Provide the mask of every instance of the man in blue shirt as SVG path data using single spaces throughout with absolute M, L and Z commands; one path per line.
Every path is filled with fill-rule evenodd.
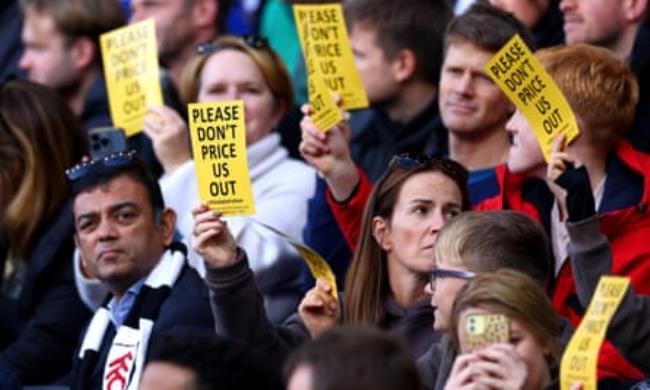
M 80 164 L 67 172 L 73 188 L 73 211 L 75 230 L 75 239 L 85 271 L 103 282 L 111 294 L 108 302 L 97 310 L 87 329 L 78 353 L 74 371 L 74 389 L 137 388 L 141 372 L 146 360 L 149 343 L 164 331 L 180 327 L 199 327 L 212 330 L 213 324 L 206 290 L 198 274 L 187 266 L 184 245 L 172 241 L 176 216 L 173 210 L 165 208 L 158 183 L 142 164 L 134 152 L 109 155 L 102 159 Z

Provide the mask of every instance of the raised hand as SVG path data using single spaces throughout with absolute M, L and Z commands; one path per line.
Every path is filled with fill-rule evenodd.
M 300 303 L 298 310 L 301 317 L 309 331 L 312 339 L 322 332 L 338 324 L 340 320 L 340 314 L 339 303 L 332 295 L 332 288 L 324 279 L 320 278 L 316 280 L 316 285 L 310 290 L 307 293 Z
M 192 210 L 192 212 L 195 222 L 192 234 L 192 247 L 204 260 L 206 265 L 214 267 L 225 267 L 233 264 L 238 260 L 237 251 L 237 246 L 235 241 L 227 226 L 226 221 L 221 219 L 221 214 L 215 211 L 210 210 L 207 206 L 202 205 Z

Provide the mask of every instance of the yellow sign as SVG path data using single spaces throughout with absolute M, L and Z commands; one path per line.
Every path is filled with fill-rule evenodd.
M 525 116 L 532 126 L 547 162 L 549 161 L 553 141 L 559 133 L 566 134 L 566 142 L 569 143 L 578 136 L 579 131 L 574 114 L 564 96 L 555 83 L 537 60 L 519 35 L 515 35 L 485 66 L 485 71 L 499 87 Z
M 344 109 L 355 109 L 366 108 L 368 104 L 366 93 L 355 65 L 344 20 L 341 4 L 334 3 L 330 4 L 297 4 L 293 6 L 294 16 L 297 24 L 300 42 L 306 57 L 310 57 L 314 60 L 308 66 L 309 71 L 313 70 L 322 76 L 324 84 L 332 91 L 341 95 Z
M 150 19 L 111 31 L 100 36 L 100 42 L 111 115 L 114 126 L 123 129 L 128 137 L 141 131 L 143 127 L 143 117 L 147 111 L 147 105 L 163 105 L 160 83 L 160 74 L 157 56 L 157 48 L 154 21 Z
M 255 213 L 253 194 L 248 169 L 246 149 L 244 107 L 242 100 L 204 103 L 189 103 L 188 108 L 190 134 L 200 196 L 202 202 L 226 216 L 241 215 L 250 215 Z
M 630 283 L 629 278 L 617 276 L 602 276 L 587 311 L 580 324 L 570 341 L 562 358 L 560 370 L 561 390 L 569 390 L 572 385 L 578 383 L 582 385 L 582 390 L 596 390 L 596 382 L 597 358 L 609 323 L 617 309 Z
M 316 279 L 321 278 L 325 279 L 332 289 L 332 296 L 338 300 L 336 279 L 334 274 L 326 260 L 321 257 L 316 251 L 300 243 L 289 236 L 271 226 L 255 220 L 250 219 L 259 225 L 271 231 L 287 240 L 300 254 L 305 261 L 312 275 Z

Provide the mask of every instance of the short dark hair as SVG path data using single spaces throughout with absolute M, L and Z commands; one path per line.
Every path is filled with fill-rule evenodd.
M 453 18 L 447 27 L 444 42 L 445 52 L 450 44 L 457 42 L 469 42 L 487 51 L 496 53 L 503 46 L 516 34 L 518 33 L 532 52 L 537 48 L 533 37 L 527 27 L 516 18 L 513 14 L 502 10 L 487 3 L 480 2 L 476 3 L 464 13 Z
M 80 193 L 88 191 L 105 184 L 122 175 L 127 175 L 139 183 L 143 185 L 147 192 L 153 212 L 154 218 L 158 219 L 165 207 L 164 199 L 162 193 L 159 183 L 154 176 L 144 164 L 135 152 L 129 152 L 130 158 L 119 165 L 110 165 L 102 163 L 103 157 L 92 162 L 79 164 L 84 166 L 85 172 L 81 177 L 71 180 L 71 190 L 73 202 Z
M 291 354 L 285 366 L 285 382 L 301 364 L 310 367 L 312 371 L 312 390 L 347 390 L 366 389 L 385 390 L 418 389 L 422 387 L 413 358 L 404 345 L 392 336 L 377 329 L 369 327 L 344 325 L 329 330 L 320 335 L 315 341 L 305 344 Z
M 268 360 L 255 352 L 249 347 L 231 338 L 220 337 L 211 332 L 189 328 L 180 328 L 171 332 L 163 333 L 153 341 L 149 353 L 149 362 L 165 362 L 188 369 L 195 374 L 201 390 L 224 389 L 282 389 L 282 381 L 278 369 L 269 365 Z
M 453 15 L 447 0 L 345 0 L 343 4 L 346 21 L 349 27 L 353 26 L 357 23 L 368 23 L 376 28 L 376 43 L 382 50 L 386 59 L 393 59 L 402 49 L 409 49 L 414 53 L 417 61 L 417 67 L 416 74 L 421 78 L 434 84 L 438 83 L 442 60 L 442 49 L 443 35 L 446 26 Z

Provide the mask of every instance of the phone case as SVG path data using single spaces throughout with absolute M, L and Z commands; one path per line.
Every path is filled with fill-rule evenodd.
M 483 348 L 495 343 L 504 343 L 509 341 L 509 325 L 507 317 L 501 314 L 474 314 L 466 316 L 466 346 L 465 351 L 472 351 Z

